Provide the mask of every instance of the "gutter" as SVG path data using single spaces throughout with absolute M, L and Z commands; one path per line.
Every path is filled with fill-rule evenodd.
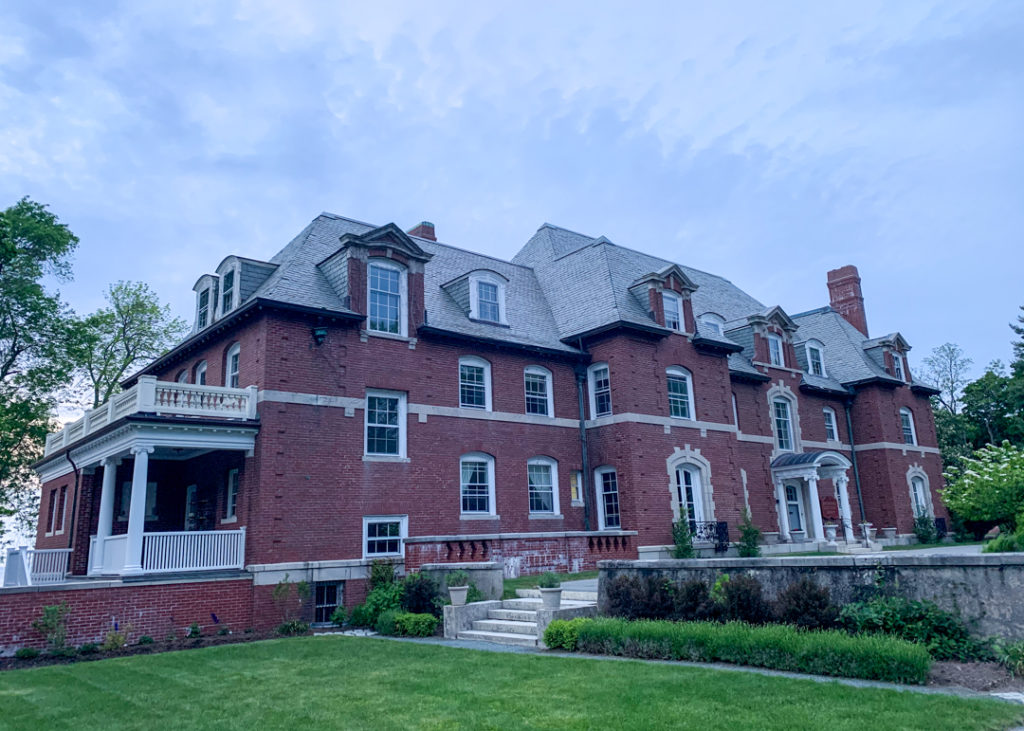
M 584 531 L 591 531 L 591 515 L 589 481 L 589 459 L 585 416 L 585 392 L 587 376 L 585 368 L 581 365 L 577 365 L 575 371 L 577 386 L 579 418 L 579 433 L 581 453 L 581 481 L 580 490 L 582 491 L 584 512 Z

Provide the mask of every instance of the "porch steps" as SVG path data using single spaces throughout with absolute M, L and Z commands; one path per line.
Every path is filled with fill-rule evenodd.
M 518 589 L 516 599 L 503 600 L 499 608 L 489 610 L 487 618 L 473 621 L 472 629 L 459 632 L 456 638 L 491 642 L 500 644 L 535 647 L 539 644 L 538 628 L 536 621 L 536 612 L 542 605 L 539 590 Z M 595 604 L 597 599 L 596 592 L 575 592 L 563 591 L 561 604 L 563 608 L 587 606 Z

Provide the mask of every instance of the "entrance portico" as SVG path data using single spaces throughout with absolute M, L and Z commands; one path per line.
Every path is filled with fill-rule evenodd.
M 833 484 L 845 541 L 852 544 L 855 539 L 848 490 L 850 461 L 840 453 L 832 451 L 813 451 L 801 453 L 789 453 L 778 456 L 772 462 L 772 477 L 775 488 L 781 541 L 788 542 L 800 539 L 820 542 L 825 540 L 819 489 L 820 480 L 831 480 Z

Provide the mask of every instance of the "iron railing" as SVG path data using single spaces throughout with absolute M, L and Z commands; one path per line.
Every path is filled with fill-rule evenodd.
M 713 543 L 715 553 L 723 553 L 728 550 L 729 542 L 728 523 L 724 521 L 689 521 L 689 527 L 695 543 Z

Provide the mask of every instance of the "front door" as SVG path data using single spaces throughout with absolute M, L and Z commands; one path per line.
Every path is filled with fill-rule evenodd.
M 802 491 L 801 487 L 799 483 L 794 482 L 785 484 L 786 502 L 786 506 L 790 531 L 802 531 L 806 536 L 806 531 Z
M 184 523 L 184 530 L 188 531 L 192 531 L 196 530 L 198 526 L 197 509 L 197 485 L 191 485 L 186 488 L 185 510 Z

